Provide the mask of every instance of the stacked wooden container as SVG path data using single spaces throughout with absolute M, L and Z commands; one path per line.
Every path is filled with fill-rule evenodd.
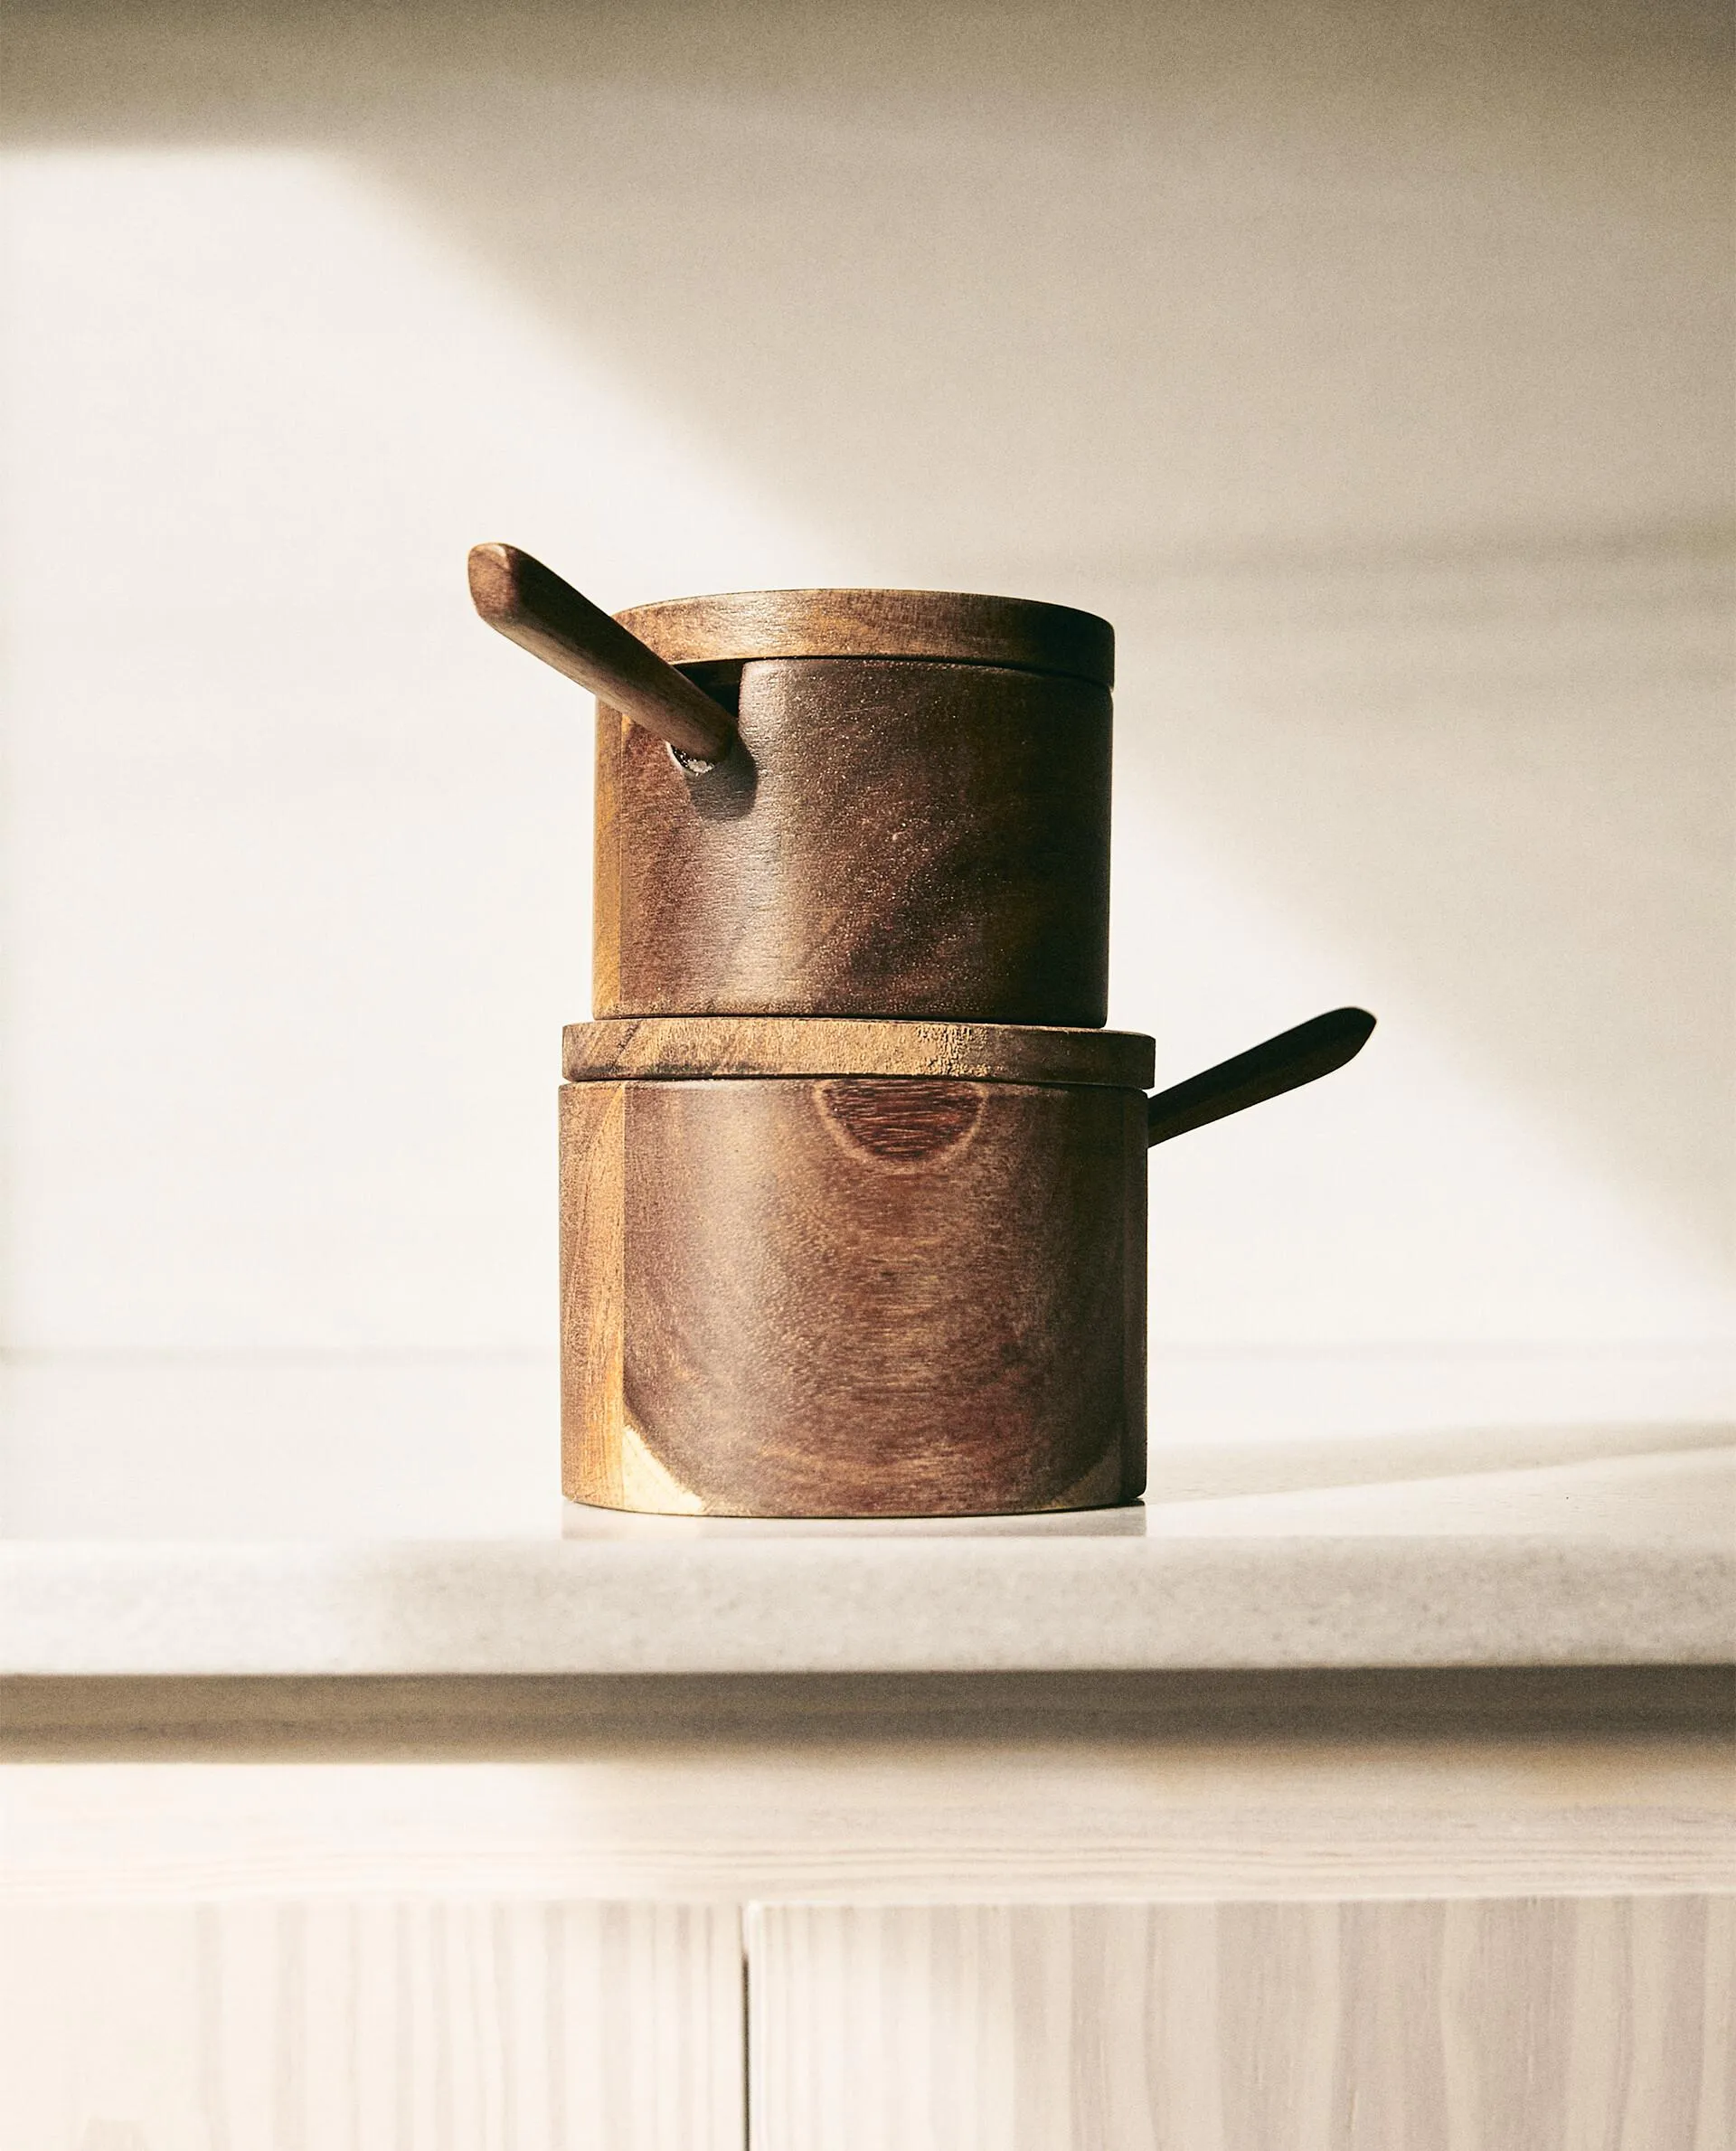
M 984 596 L 873 590 L 760 592 L 646 606 L 611 621 L 525 554 L 489 546 L 472 554 L 472 592 L 485 618 L 598 693 L 593 1021 L 567 1027 L 561 1105 L 562 1439 L 565 1492 L 585 1503 L 655 1512 L 764 1516 L 932 1516 L 1092 1507 L 1136 1498 L 1145 1479 L 1146 1174 L 1152 1040 L 1107 1030 L 1112 629 L 1087 613 Z

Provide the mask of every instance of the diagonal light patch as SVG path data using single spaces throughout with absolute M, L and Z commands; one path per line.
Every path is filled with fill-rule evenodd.
M 1156 1344 L 1236 1346 L 1440 1344 L 1693 1345 L 1729 1335 L 1730 1307 L 1715 1260 L 1659 1228 L 1648 1208 L 1511 1094 L 1400 969 L 1297 917 L 1216 853 L 1196 827 L 1137 780 L 1120 785 L 1118 808 L 1111 1020 L 1157 1031 L 1159 1082 L 1175 1080 L 1324 1007 L 1352 1002 L 1373 1007 L 1381 1024 L 1359 1061 L 1326 1081 L 1168 1145 L 1153 1156 L 1151 1321 Z
M 534 547 L 607 605 L 721 585 L 835 579 L 835 554 L 635 392 L 546 335 L 521 305 L 352 166 L 312 153 L 142 150 L 15 152 L 1 167 L 4 411 L 0 429 L 9 825 L 5 890 L 9 1341 L 30 1348 L 542 1349 L 551 1222 L 546 1117 L 555 1025 L 585 1008 L 590 709 L 585 697 L 490 637 L 468 611 L 462 562 L 471 541 L 502 535 Z

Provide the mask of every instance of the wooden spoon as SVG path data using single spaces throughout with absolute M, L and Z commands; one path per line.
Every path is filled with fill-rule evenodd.
M 1261 1102 L 1334 1071 L 1357 1055 L 1376 1025 L 1374 1017 L 1363 1010 L 1346 1006 L 1322 1014 L 1151 1097 L 1148 1102 L 1148 1144 L 1153 1146 Z
M 533 557 L 508 544 L 490 543 L 472 547 L 468 558 L 468 585 L 476 611 L 486 623 L 665 742 L 687 761 L 712 765 L 726 757 L 736 732 L 730 712 L 633 635 Z

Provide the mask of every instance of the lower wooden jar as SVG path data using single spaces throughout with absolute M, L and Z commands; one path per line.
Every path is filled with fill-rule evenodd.
M 1146 1106 L 1151 1042 L 1121 1034 L 955 1024 L 721 1019 L 570 1026 L 561 1109 L 563 1490 L 586 1503 L 639 1511 L 766 1516 L 938 1516 L 1088 1508 L 1134 1499 L 1145 1486 Z

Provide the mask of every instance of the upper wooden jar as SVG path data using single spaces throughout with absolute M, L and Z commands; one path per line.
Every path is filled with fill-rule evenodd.
M 596 1016 L 727 1014 L 941 1018 L 1001 1024 L 1097 1027 L 1106 1021 L 1113 633 L 1107 621 L 1067 608 L 1000 598 L 933 592 L 846 590 L 753 592 L 650 604 L 616 616 L 625 627 L 737 715 L 738 741 L 716 766 L 685 766 L 659 739 L 599 703 L 593 1005 Z

